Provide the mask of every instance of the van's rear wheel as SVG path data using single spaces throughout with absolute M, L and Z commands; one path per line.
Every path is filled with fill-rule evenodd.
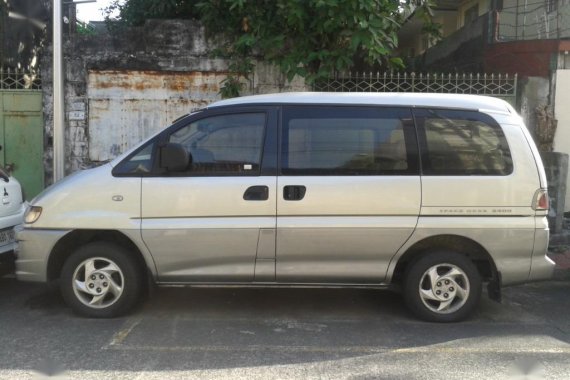
M 443 251 L 433 251 L 411 264 L 406 273 L 404 281 L 404 293 L 407 305 L 413 313 L 422 319 L 435 322 L 453 322 L 465 319 L 472 313 L 480 300 L 482 284 L 481 278 L 474 263 L 465 256 L 453 252 Z
M 105 242 L 94 242 L 81 247 L 68 258 L 63 267 L 61 275 L 61 288 L 64 299 L 74 312 L 88 317 L 107 318 L 115 317 L 126 313 L 136 304 L 140 297 L 143 283 L 143 277 L 136 262 L 130 254 L 123 248 L 114 244 Z

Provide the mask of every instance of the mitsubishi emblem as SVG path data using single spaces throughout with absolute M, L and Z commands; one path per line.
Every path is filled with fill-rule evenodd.
M 2 204 L 4 205 L 8 205 L 10 202 L 9 194 L 8 193 L 5 187 L 4 190 L 4 195 L 2 199 Z

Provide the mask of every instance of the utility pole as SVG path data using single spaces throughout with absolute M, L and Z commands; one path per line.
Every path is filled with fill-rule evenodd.
M 63 57 L 63 50 L 62 25 L 63 19 L 62 14 L 63 0 L 54 0 L 53 5 L 53 124 L 53 183 L 65 177 L 65 101 L 64 86 Z M 79 0 L 75 1 L 71 0 L 65 2 L 74 6 L 77 4 L 97 2 L 95 0 Z
M 64 169 L 65 149 L 65 119 L 64 96 L 64 84 L 63 61 L 62 47 L 63 43 L 62 38 L 62 0 L 54 0 L 53 7 L 53 183 L 65 177 Z

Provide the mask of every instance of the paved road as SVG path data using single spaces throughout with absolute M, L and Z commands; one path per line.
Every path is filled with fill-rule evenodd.
M 85 319 L 74 316 L 64 304 L 57 292 L 42 286 L 18 283 L 13 278 L 2 278 L 0 282 L 0 379 L 218 379 L 304 379 L 311 378 L 328 379 L 566 379 L 570 378 L 570 281 L 555 281 L 506 289 L 503 305 L 484 299 L 476 316 L 468 322 L 444 325 L 419 322 L 409 315 L 398 295 L 387 291 L 364 290 L 272 289 L 197 289 L 170 288 L 157 290 L 149 301 L 128 317 L 110 320 Z M 539 377 L 523 377 L 529 372 Z M 47 378 L 40 373 L 56 375 Z

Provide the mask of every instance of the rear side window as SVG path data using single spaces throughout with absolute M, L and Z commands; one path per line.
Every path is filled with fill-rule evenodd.
M 298 106 L 284 108 L 282 133 L 281 170 L 282 175 L 402 175 L 418 173 L 417 147 L 411 110 L 400 108 L 391 109 L 374 107 L 366 107 Z
M 413 110 L 419 128 L 420 146 L 422 154 L 422 170 L 424 175 L 509 175 L 514 170 L 510 151 L 503 131 L 496 121 L 489 116 L 475 111 L 435 110 L 424 110 Z

